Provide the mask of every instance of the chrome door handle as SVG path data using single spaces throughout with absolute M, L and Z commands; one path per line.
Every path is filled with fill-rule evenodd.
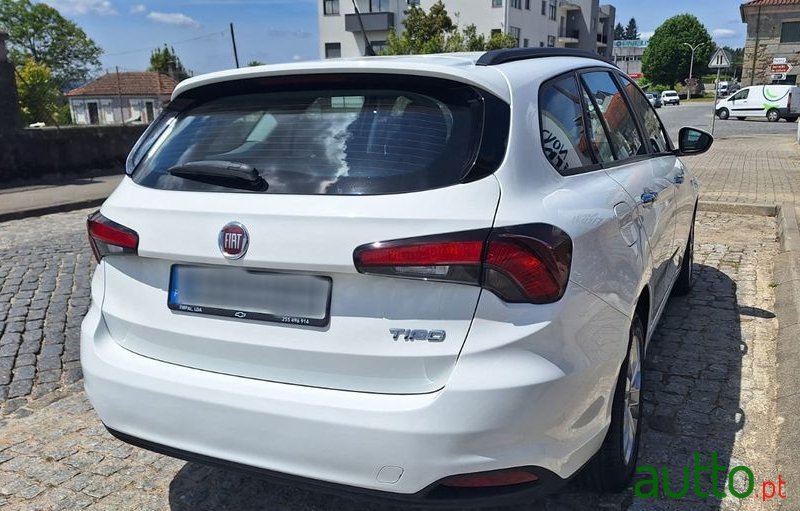
M 685 178 L 683 174 L 679 174 L 674 177 L 673 182 L 676 184 L 681 184 L 683 183 Z
M 649 204 L 655 202 L 658 196 L 658 192 L 651 192 L 647 191 L 649 192 L 644 192 L 641 196 L 641 200 L 643 204 Z

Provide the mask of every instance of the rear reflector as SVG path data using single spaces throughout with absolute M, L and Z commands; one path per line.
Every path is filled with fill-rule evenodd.
M 470 231 L 375 243 L 358 247 L 354 253 L 354 264 L 361 273 L 479 285 L 491 291 L 507 302 L 524 303 L 550 303 L 562 298 L 568 282 L 572 251 L 571 239 L 561 229 L 545 224 L 528 224 L 518 226 Z
M 105 217 L 98 211 L 88 216 L 87 227 L 91 246 L 98 263 L 104 256 L 115 254 L 136 254 L 137 252 L 139 238 L 136 232 L 128 228 L 110 220 Z
M 441 483 L 442 486 L 461 488 L 478 488 L 507 486 L 534 482 L 539 479 L 535 474 L 520 470 L 509 470 L 505 471 L 499 471 L 487 472 L 456 476 L 445 479 Z

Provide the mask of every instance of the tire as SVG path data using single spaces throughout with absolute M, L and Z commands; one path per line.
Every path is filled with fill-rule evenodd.
M 642 405 L 641 400 L 642 393 L 644 340 L 644 328 L 637 313 L 633 319 L 629 336 L 628 353 L 622 365 L 615 390 L 612 406 L 611 421 L 606 437 L 600 449 L 585 468 L 581 477 L 584 486 L 599 492 L 617 492 L 625 490 L 632 480 L 635 470 L 641 434 Z
M 729 118 L 730 114 L 729 110 L 726 108 L 720 108 L 722 109 L 718 110 L 717 114 L 720 119 L 725 120 Z
M 694 244 L 694 217 L 681 265 L 680 272 L 673 287 L 672 294 L 678 296 L 685 296 L 690 292 L 694 284 L 693 266 Z
M 741 121 L 743 121 L 747 118 L 745 117 L 738 116 L 737 119 Z
M 780 114 L 778 110 L 773 108 L 768 111 L 766 115 L 768 121 L 771 122 L 776 122 L 780 120 Z

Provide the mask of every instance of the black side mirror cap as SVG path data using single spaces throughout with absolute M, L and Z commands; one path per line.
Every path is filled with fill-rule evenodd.
M 713 136 L 707 132 L 696 128 L 688 127 L 682 127 L 679 132 L 679 148 L 675 152 L 677 156 L 686 156 L 702 154 L 709 150 L 713 143 Z

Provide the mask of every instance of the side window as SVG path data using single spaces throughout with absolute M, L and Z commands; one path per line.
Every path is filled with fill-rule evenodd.
M 563 174 L 573 174 L 580 168 L 594 163 L 591 148 L 584 129 L 582 109 L 581 102 L 576 81 L 573 75 L 555 79 L 541 86 L 539 99 L 541 116 L 541 137 L 542 147 L 546 156 L 555 169 Z
M 747 98 L 749 94 L 749 89 L 744 89 L 739 92 L 732 97 L 731 100 L 742 100 Z
M 590 125 L 589 134 L 595 153 L 603 163 L 614 161 L 616 159 L 612 147 L 608 138 L 607 127 L 600 115 L 595 104 L 584 87 L 582 87 L 582 92 L 584 99 L 584 103 L 587 107 L 588 117 Z
M 648 100 L 633 82 L 624 76 L 618 75 L 632 104 L 634 110 L 642 121 L 645 132 L 644 134 L 653 152 L 658 153 L 664 153 L 669 151 L 668 139 L 657 116 Z
M 647 149 L 643 142 L 632 114 L 623 95 L 608 72 L 600 71 L 584 73 L 582 76 L 590 96 L 593 100 L 605 122 L 618 159 L 623 160 L 642 154 L 647 154 Z

